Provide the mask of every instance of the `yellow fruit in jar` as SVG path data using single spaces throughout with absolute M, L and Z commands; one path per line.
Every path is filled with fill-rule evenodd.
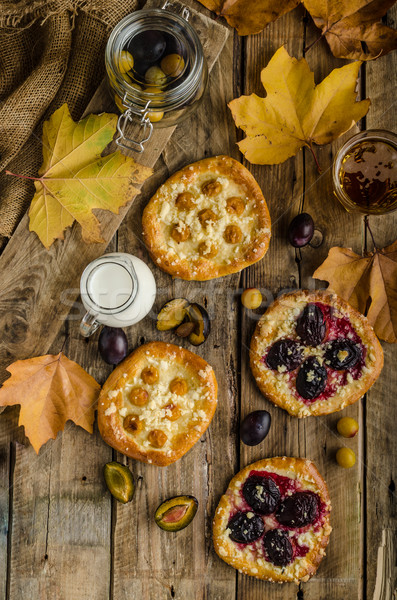
M 122 75 L 124 80 L 129 84 L 131 85 L 133 80 L 132 79 L 129 75 L 128 73 L 123 73 Z
M 359 428 L 358 422 L 354 419 L 349 417 L 344 417 L 338 420 L 337 429 L 340 435 L 346 438 L 351 438 L 355 436 L 358 432 Z
M 125 112 L 126 108 L 126 107 L 123 106 L 122 101 L 118 95 L 116 93 L 114 96 L 115 103 L 117 107 L 121 113 Z
M 132 55 L 127 51 L 124 50 L 120 52 L 120 53 L 118 61 L 118 66 L 119 70 L 122 74 L 126 73 L 133 68 L 134 64 L 134 60 Z
M 163 93 L 163 90 L 161 88 L 157 87 L 146 87 L 142 89 L 144 90 L 143 91 L 147 93 L 155 94 L 159 94 Z
M 161 121 L 164 115 L 164 112 L 162 111 L 149 111 L 148 114 L 149 119 L 152 123 Z
M 123 73 L 123 79 L 132 87 L 136 89 L 141 90 L 142 89 L 140 85 L 137 84 L 132 76 L 128 73 Z
M 185 65 L 183 57 L 178 54 L 171 54 L 164 57 L 161 62 L 161 68 L 163 72 L 167 75 L 172 77 L 176 77 L 180 75 L 183 70 Z
M 157 122 L 158 122 L 163 118 L 164 114 L 164 112 L 156 109 L 157 110 L 152 110 L 148 112 L 148 116 L 150 120 L 152 123 Z M 152 94 L 161 94 L 162 92 L 161 88 L 155 87 L 148 87 L 143 89 L 144 92 Z
M 342 447 L 337 451 L 336 456 L 336 460 L 339 466 L 346 468 L 350 468 L 354 466 L 356 461 L 356 455 L 352 449 L 346 447 Z
M 241 300 L 244 307 L 250 309 L 258 309 L 262 302 L 262 295 L 260 291 L 256 288 L 248 288 L 242 293 Z
M 148 84 L 152 84 L 158 86 L 164 85 L 167 81 L 167 77 L 160 67 L 156 66 L 152 66 L 146 71 L 145 76 L 145 80 Z

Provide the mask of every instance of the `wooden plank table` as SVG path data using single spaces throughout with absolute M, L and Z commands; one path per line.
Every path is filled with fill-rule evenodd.
M 299 420 L 268 403 L 259 393 L 248 368 L 248 348 L 255 322 L 264 307 L 285 290 L 320 286 L 310 277 L 334 245 L 348 246 L 359 252 L 371 247 L 364 234 L 363 218 L 346 213 L 333 198 L 330 169 L 334 153 L 357 128 L 318 152 L 323 171 L 320 177 L 305 150 L 278 167 L 246 165 L 258 180 L 267 200 L 272 219 L 272 241 L 266 258 L 242 273 L 206 283 L 175 281 L 152 265 L 140 236 L 140 215 L 152 192 L 175 170 L 192 161 L 223 152 L 241 160 L 235 141 L 238 136 L 226 102 L 244 93 L 263 93 L 259 72 L 282 43 L 297 58 L 319 33 L 301 7 L 270 25 L 262 34 L 240 39 L 232 30 L 212 71 L 205 101 L 194 117 L 177 128 L 155 164 L 155 172 L 127 212 L 123 222 L 111 222 L 117 233 L 98 250 L 84 249 L 82 260 L 87 264 L 93 252 L 121 250 L 139 256 L 151 265 L 158 288 L 155 311 L 167 300 L 181 295 L 206 306 L 211 318 L 212 331 L 206 343 L 196 351 L 213 365 L 219 382 L 219 405 L 213 421 L 205 435 L 183 459 L 164 469 L 129 460 L 104 444 L 96 429 L 92 437 L 69 422 L 65 431 L 35 454 L 17 424 L 17 409 L 7 409 L 0 418 L 0 598 L 43 600 L 167 600 L 260 600 L 335 600 L 360 599 L 391 600 L 395 582 L 393 537 L 396 515 L 394 504 L 396 453 L 394 394 L 396 381 L 396 348 L 384 343 L 385 367 L 380 379 L 363 400 L 342 412 L 360 421 L 360 436 L 345 443 L 358 454 L 357 466 L 348 472 L 340 469 L 334 461 L 335 450 L 345 442 L 335 432 L 339 414 Z M 313 580 L 299 587 L 292 584 L 277 586 L 239 574 L 216 556 L 211 543 L 211 522 L 216 505 L 234 472 L 255 459 L 279 455 L 304 456 L 315 461 L 328 484 L 333 504 L 332 520 L 333 530 L 327 554 Z M 3 367 L 15 358 L 25 358 L 48 351 L 58 353 L 66 337 L 65 352 L 103 383 L 112 369 L 101 361 L 97 351 L 97 334 L 87 341 L 79 336 L 78 326 L 82 311 L 81 302 L 74 303 L 80 270 L 70 263 L 71 242 L 82 245 L 75 227 L 67 234 L 65 245 L 56 243 L 43 267 L 42 251 L 32 234 L 28 234 L 25 217 L 2 256 L 0 304 L 2 381 L 6 375 Z M 389 55 L 361 68 L 360 94 L 373 100 L 370 111 L 359 128 L 393 128 L 396 124 L 395 79 L 396 55 Z M 162 499 L 183 493 L 196 495 L 200 508 L 191 526 L 178 533 L 163 533 L 153 522 L 153 512 Z M 324 238 L 321 247 L 303 249 L 303 261 L 296 262 L 294 250 L 286 243 L 286 226 L 302 207 L 312 215 Z M 102 475 L 103 464 L 113 459 L 129 465 L 137 485 L 134 501 L 120 506 L 106 490 Z M 243 445 L 237 436 L 240 419 L 253 410 L 263 408 L 271 412 L 273 425 L 264 443 L 252 448 Z M 318 42 L 306 56 L 318 82 L 334 68 L 346 63 L 333 57 L 324 41 Z M 172 341 L 169 334 L 157 332 L 153 315 L 127 330 L 130 350 L 150 339 Z M 397 214 L 370 219 L 377 243 L 382 247 L 396 239 Z M 246 312 L 238 300 L 242 289 L 253 286 L 263 289 L 265 303 L 260 311 Z M 100 91 L 87 109 L 95 113 L 112 107 Z M 58 296 L 39 294 L 50 278 L 57 276 Z M 72 289 L 59 312 L 58 299 L 65 288 Z M 64 275 L 57 267 L 63 261 L 76 271 Z M 211 14 L 195 2 L 194 8 L 212 20 Z M 21 239 L 25 244 L 25 256 L 21 251 Z M 40 305 L 39 317 L 32 307 Z M 23 270 L 23 257 L 30 256 Z

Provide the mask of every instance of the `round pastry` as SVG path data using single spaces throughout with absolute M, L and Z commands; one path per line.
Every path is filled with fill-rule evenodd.
M 262 579 L 274 582 L 294 582 L 307 581 L 315 572 L 324 555 L 331 531 L 329 515 L 332 508 L 326 484 L 312 462 L 301 458 L 278 457 L 264 459 L 247 466 L 232 479 L 216 510 L 213 525 L 213 536 L 215 549 L 220 558 L 241 572 Z
M 207 280 L 238 272 L 261 259 L 267 251 L 271 233 L 269 212 L 261 190 L 250 172 L 237 161 L 227 156 L 216 156 L 189 165 L 172 175 L 158 190 L 148 203 L 143 214 L 143 233 L 146 245 L 154 262 L 163 270 L 175 277 L 187 280 Z
M 105 442 L 120 452 L 137 460 L 161 466 L 165 466 L 179 459 L 198 441 L 209 425 L 215 412 L 217 401 L 217 383 L 213 369 L 205 360 L 190 351 L 178 346 L 161 342 L 152 342 L 141 346 L 131 353 L 123 362 L 119 364 L 107 379 L 101 391 L 98 402 L 98 422 L 99 430 Z
M 252 372 L 261 391 L 270 401 L 298 417 L 328 414 L 342 409 L 360 399 L 380 375 L 383 364 L 383 350 L 367 319 L 337 295 L 323 290 L 313 291 L 299 291 L 283 295 L 272 304 L 258 322 L 251 342 L 250 361 Z

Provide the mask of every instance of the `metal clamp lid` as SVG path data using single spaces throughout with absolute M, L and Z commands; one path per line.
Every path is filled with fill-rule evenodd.
M 127 101 L 125 94 L 122 101 L 123 106 L 126 107 L 126 111 L 119 116 L 117 124 L 117 131 L 119 135 L 115 141 L 118 146 L 126 150 L 131 150 L 140 153 L 144 152 L 144 145 L 151 137 L 153 130 L 153 125 L 149 118 L 149 110 L 150 100 L 146 103 L 145 107 L 138 111 L 141 115 L 140 123 L 143 128 L 143 139 L 140 141 L 134 140 L 125 135 L 125 129 L 128 122 L 134 122 L 134 114 Z
M 179 3 L 173 3 L 173 2 L 169 0 L 165 0 L 165 1 L 161 8 L 163 10 L 167 9 L 168 10 L 177 14 L 180 13 L 183 19 L 188 20 L 190 16 L 190 12 L 187 7 L 186 7 Z

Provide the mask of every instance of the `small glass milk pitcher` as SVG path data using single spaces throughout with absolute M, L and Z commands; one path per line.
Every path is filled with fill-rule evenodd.
M 88 337 L 94 333 L 100 325 L 106 325 L 112 327 L 123 327 L 132 325 L 142 320 L 149 312 L 153 305 L 156 294 L 156 284 L 152 273 L 149 268 L 141 259 L 126 253 L 109 253 L 91 262 L 85 269 L 80 279 L 80 293 L 83 304 L 87 312 L 80 323 L 80 332 L 84 337 Z

